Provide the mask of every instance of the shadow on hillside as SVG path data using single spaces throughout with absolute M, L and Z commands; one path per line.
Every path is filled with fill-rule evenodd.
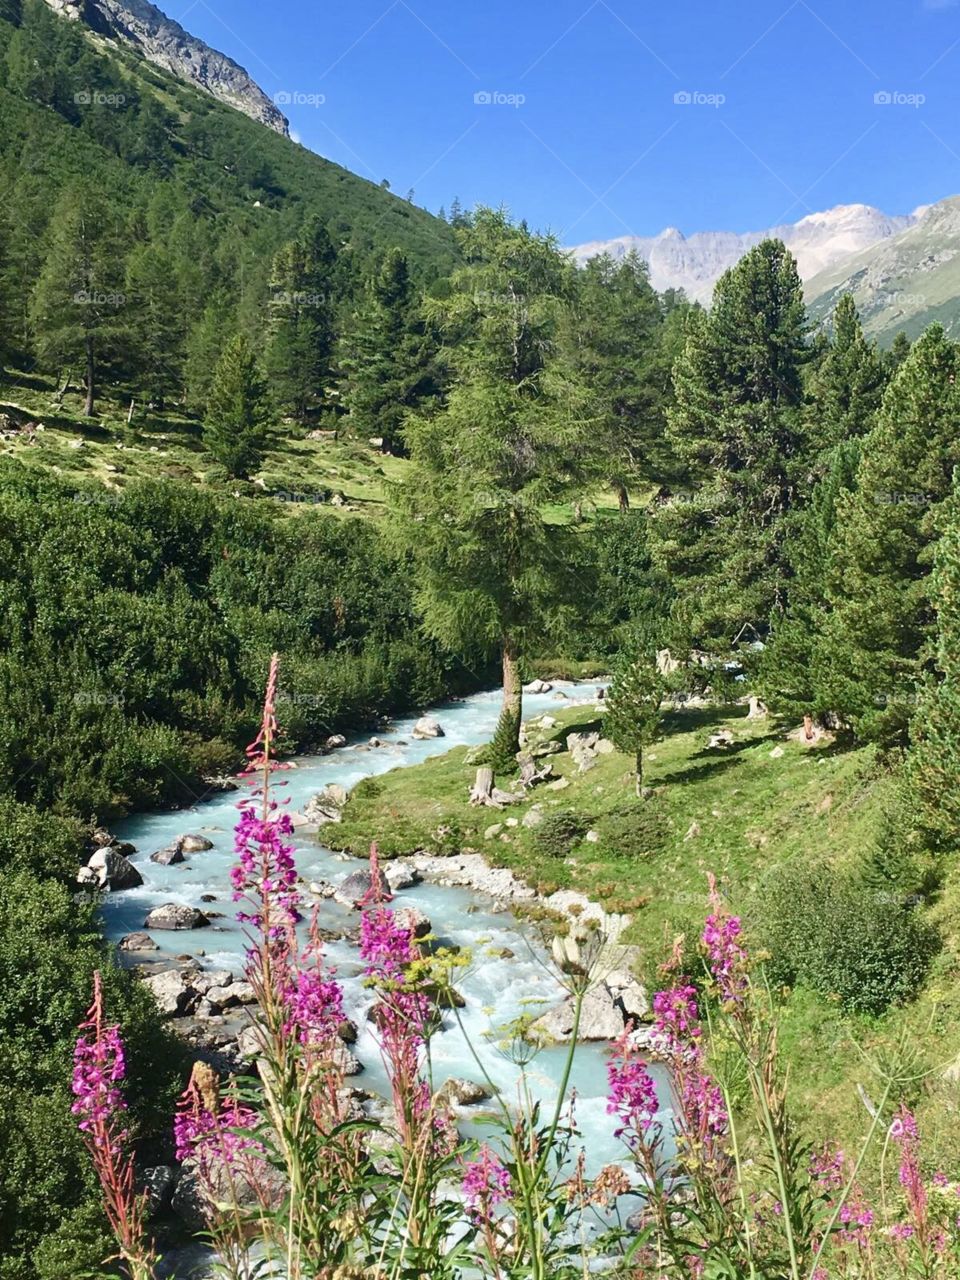
M 742 761 L 731 750 L 724 753 L 716 752 L 705 753 L 712 757 L 699 764 L 691 764 L 669 773 L 662 774 L 656 779 L 657 785 L 700 782 L 714 777 L 740 765 Z

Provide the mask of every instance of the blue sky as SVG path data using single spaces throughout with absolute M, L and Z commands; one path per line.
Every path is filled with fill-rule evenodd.
M 398 194 L 414 189 L 416 202 L 435 211 L 458 195 L 465 205 L 504 203 L 536 227 L 552 229 L 566 244 L 664 228 L 754 230 L 841 203 L 865 202 L 898 214 L 960 191 L 960 2 L 951 0 L 546 0 L 160 0 L 173 18 L 247 67 L 270 96 L 279 95 L 302 144 L 377 182 L 386 177 Z

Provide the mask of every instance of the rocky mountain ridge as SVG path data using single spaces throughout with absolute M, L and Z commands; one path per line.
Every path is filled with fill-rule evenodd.
M 288 136 L 288 121 L 243 67 L 190 34 L 147 0 L 45 0 L 49 7 L 66 18 L 84 23 L 98 36 L 130 46 L 146 60 L 283 135 Z

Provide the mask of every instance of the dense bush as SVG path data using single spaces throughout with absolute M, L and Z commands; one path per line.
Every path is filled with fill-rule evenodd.
M 74 487 L 8 462 L 0 470 L 0 794 L 83 818 L 185 800 L 203 775 L 227 768 L 253 732 L 269 654 L 277 648 L 286 655 L 279 710 L 290 749 L 314 747 L 332 733 L 375 721 L 382 714 L 421 708 L 472 679 L 419 634 L 404 570 L 374 526 L 311 511 L 293 522 L 271 505 L 218 500 L 173 480 L 132 484 L 110 503 L 78 501 Z
M 134 1134 L 149 1147 L 167 1140 L 171 1108 L 185 1073 L 183 1049 L 163 1028 L 150 994 L 116 966 L 98 931 L 95 904 L 78 903 L 63 886 L 8 868 L 0 880 L 0 1040 L 4 1050 L 4 1087 L 0 1094 L 0 1279 L 5 1280 L 58 1280 L 80 1274 L 106 1254 L 90 1165 L 72 1117 L 69 1085 L 76 1028 L 89 1004 L 94 969 L 102 970 L 110 1015 L 120 1022 L 128 1050 L 130 1119 Z M 33 835 L 33 862 L 55 864 L 64 852 L 68 826 L 54 821 L 11 814 L 24 836 Z M 69 1258 L 71 1270 L 63 1270 L 64 1258 Z
M 770 953 L 769 970 L 775 982 L 791 985 L 799 983 L 839 1002 L 849 1012 L 874 1015 L 917 994 L 941 942 L 937 931 L 906 904 L 898 893 L 881 890 L 823 867 L 797 866 L 783 868 L 769 877 L 758 899 L 756 933 L 761 944 Z
M 622 807 L 608 812 L 594 824 L 599 835 L 602 847 L 607 854 L 626 860 L 644 860 L 663 850 L 669 831 L 663 807 L 655 798 Z
M 534 843 L 538 852 L 547 857 L 560 859 L 566 857 L 583 838 L 589 826 L 587 819 L 580 813 L 570 810 L 559 810 L 545 816 L 542 822 L 534 830 Z

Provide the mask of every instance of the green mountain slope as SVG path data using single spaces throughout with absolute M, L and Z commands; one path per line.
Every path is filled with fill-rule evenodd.
M 814 321 L 828 317 L 842 293 L 853 292 L 866 332 L 886 346 L 901 331 L 914 339 L 932 322 L 939 321 L 951 337 L 960 336 L 960 197 L 951 197 L 930 207 L 918 223 L 903 232 L 845 260 L 842 264 L 817 275 L 805 285 L 805 295 Z
M 188 326 L 214 291 L 221 291 L 240 317 L 249 316 L 265 293 L 272 255 L 313 216 L 324 221 L 340 253 L 338 294 L 348 303 L 373 256 L 395 245 L 403 249 L 419 277 L 428 279 L 447 271 L 456 254 L 452 231 L 445 222 L 309 151 L 152 66 L 129 49 L 98 45 L 80 25 L 53 14 L 40 0 L 23 0 L 23 5 L 0 4 L 0 185 L 5 193 L 0 216 L 0 295 L 8 314 L 0 320 L 9 348 L 29 354 L 28 294 L 44 263 L 49 223 L 64 192 L 79 183 L 98 192 L 123 230 L 125 251 L 148 245 L 156 251 L 156 264 Z

